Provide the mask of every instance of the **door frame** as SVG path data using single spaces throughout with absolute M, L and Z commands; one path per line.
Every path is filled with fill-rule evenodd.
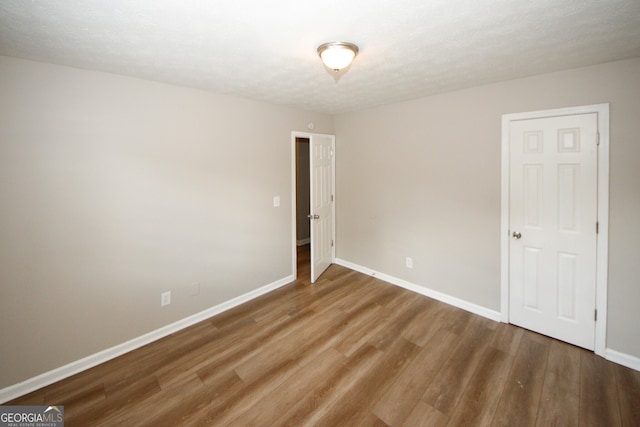
M 332 193 L 334 196 L 334 200 L 331 211 L 332 219 L 332 239 L 334 243 L 332 250 L 332 263 L 335 262 L 337 242 L 336 237 L 336 182 L 335 178 L 336 174 L 336 152 L 335 135 L 304 132 L 296 131 L 291 131 L 291 197 L 292 245 L 291 249 L 292 263 L 292 271 L 293 279 L 297 280 L 297 241 L 296 237 L 297 231 L 297 193 L 296 189 L 297 179 L 296 162 L 297 164 L 296 147 L 296 138 L 307 138 L 311 143 L 311 137 L 316 136 L 320 136 L 331 137 L 333 141 L 332 143 L 333 155 L 331 160 L 332 164 Z M 310 186 L 312 184 L 310 179 Z
M 595 113 L 597 114 L 599 138 L 599 145 L 597 163 L 597 219 L 599 226 L 596 242 L 596 301 L 597 319 L 595 327 L 595 353 L 604 357 L 606 349 L 607 317 L 608 264 L 609 194 L 609 103 L 529 112 L 506 114 L 502 115 L 501 200 L 501 321 L 509 324 L 509 257 L 510 235 L 509 225 L 510 163 L 510 148 L 509 131 L 511 122 L 516 121 L 560 116 Z

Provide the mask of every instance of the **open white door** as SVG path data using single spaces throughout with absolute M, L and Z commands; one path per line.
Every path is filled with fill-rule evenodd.
M 598 153 L 598 118 L 596 113 L 591 113 L 513 121 L 510 124 L 510 175 L 509 214 L 510 230 L 509 268 L 510 322 L 515 324 L 588 349 L 593 350 L 595 334 L 598 191 L 597 159 Z
M 334 158 L 335 136 L 329 135 L 310 134 L 309 138 L 310 160 L 310 216 L 311 256 L 311 283 L 315 282 L 334 260 L 333 240 L 334 236 L 334 184 L 333 180 L 334 172 Z

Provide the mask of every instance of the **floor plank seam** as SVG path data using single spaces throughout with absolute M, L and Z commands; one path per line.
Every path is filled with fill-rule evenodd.
M 323 424 L 394 426 L 425 422 L 454 425 L 462 423 L 506 425 L 546 423 L 640 425 L 640 374 L 597 357 L 592 353 L 513 326 L 494 322 L 342 267 L 332 266 L 313 287 L 303 278 L 137 350 L 13 401 L 31 404 L 52 402 L 67 405 L 68 425 L 160 424 L 168 420 L 175 425 L 229 424 L 259 425 L 262 420 L 273 426 Z

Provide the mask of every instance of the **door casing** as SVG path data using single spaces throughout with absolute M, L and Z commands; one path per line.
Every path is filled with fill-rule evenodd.
M 292 229 L 292 244 L 291 248 L 292 258 L 292 269 L 294 280 L 297 280 L 297 241 L 296 237 L 297 205 L 297 199 L 296 182 L 297 178 L 296 163 L 296 139 L 301 138 L 306 138 L 310 140 L 314 136 L 332 137 L 334 142 L 333 149 L 331 178 L 332 180 L 332 193 L 334 196 L 334 201 L 331 212 L 333 228 L 332 229 L 332 239 L 334 243 L 331 256 L 333 262 L 335 263 L 337 242 L 336 237 L 336 221 L 335 196 L 336 192 L 335 185 L 335 179 L 336 171 L 335 162 L 336 156 L 335 135 L 320 134 L 294 131 L 291 134 L 291 189 L 292 211 L 291 215 Z
M 510 234 L 509 214 L 510 174 L 510 157 L 509 130 L 511 121 L 581 114 L 596 113 L 598 117 L 599 144 L 597 166 L 597 218 L 599 225 L 596 247 L 596 298 L 597 320 L 595 328 L 595 353 L 604 357 L 606 349 L 607 298 L 608 258 L 608 234 L 609 224 L 608 220 L 609 204 L 609 103 L 521 113 L 506 114 L 502 116 L 502 139 L 501 227 L 501 320 L 509 324 L 509 256 Z

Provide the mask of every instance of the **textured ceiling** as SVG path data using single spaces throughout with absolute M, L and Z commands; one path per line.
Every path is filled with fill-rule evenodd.
M 0 54 L 184 85 L 308 110 L 335 114 L 503 80 L 640 56 L 640 0 L 237 0 L 231 1 L 177 0 L 0 0 Z M 317 45 L 334 40 L 352 41 L 360 46 L 360 53 L 351 68 L 338 81 L 322 66 L 316 53 Z

